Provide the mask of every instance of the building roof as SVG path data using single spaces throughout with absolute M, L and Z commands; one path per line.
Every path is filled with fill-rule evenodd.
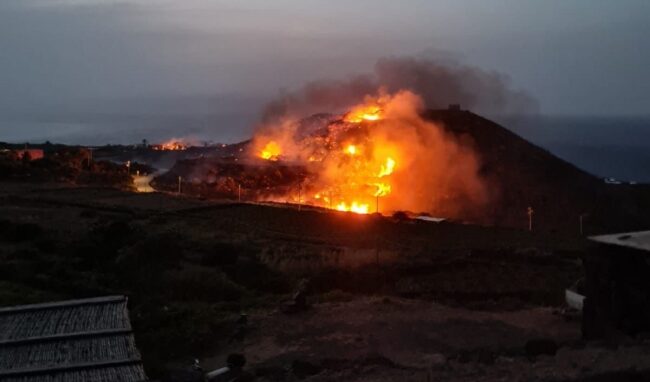
M 650 252 L 650 231 L 639 231 L 637 232 L 623 233 L 594 236 L 590 237 L 589 239 L 596 242 L 605 244 L 621 246 Z
M 133 382 L 146 380 L 139 351 L 136 347 L 127 310 L 127 299 L 124 295 L 0 308 L 0 380 L 10 382 L 107 381 Z

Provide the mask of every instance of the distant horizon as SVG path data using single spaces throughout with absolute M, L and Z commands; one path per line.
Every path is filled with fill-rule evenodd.
M 260 124 L 259 113 L 227 112 L 179 112 L 165 113 L 161 112 L 123 113 L 115 111 L 89 111 L 87 112 L 69 112 L 33 114 L 8 114 L 0 115 L 0 128 L 4 127 L 8 129 L 13 125 L 41 125 L 44 130 L 30 136 L 15 138 L 4 134 L 0 135 L 0 141 L 8 143 L 42 143 L 49 141 L 64 144 L 77 145 L 130 144 L 139 142 L 143 139 L 150 141 L 176 139 L 192 139 L 225 143 L 236 143 L 252 135 L 256 126 Z M 496 122 L 527 139 L 540 140 L 537 136 L 544 131 L 535 125 L 527 126 L 531 121 L 552 120 L 560 120 L 566 122 L 573 120 L 583 122 L 588 120 L 620 122 L 624 121 L 639 122 L 648 120 L 646 135 L 650 138 L 650 114 L 629 115 L 569 114 L 553 114 L 539 113 L 502 115 L 481 113 L 460 106 L 462 110 L 466 110 Z M 131 128 L 130 124 L 140 120 L 151 121 L 152 125 L 130 130 L 128 139 L 120 138 L 120 132 L 105 131 L 100 134 L 92 133 L 92 142 L 85 141 L 74 133 L 63 135 L 52 134 L 48 126 L 100 125 L 106 128 L 111 125 Z M 630 143 L 621 143 L 617 145 L 645 147 L 650 147 L 650 141 L 633 138 Z M 210 125 L 218 123 L 224 125 L 235 125 L 235 129 L 225 129 L 230 133 L 219 136 L 223 127 Z M 590 146 L 612 145 L 612 139 L 608 138 L 600 142 L 589 142 Z M 547 143 L 568 143 L 561 137 L 557 139 L 540 139 Z M 175 123 L 186 123 L 191 122 L 191 128 L 180 128 Z M 320 113 L 337 114 L 324 110 L 310 115 L 305 114 L 304 118 Z M 228 116 L 231 120 L 204 119 Z M 447 107 L 425 109 L 443 110 Z M 581 140 L 570 143 L 585 144 Z M 147 133 L 153 133 L 152 137 L 147 137 Z M 568 130 L 564 133 L 578 133 Z M 135 135 L 143 137 L 134 140 Z
M 556 116 L 537 114 L 533 115 L 500 118 L 492 116 L 483 116 L 496 122 L 534 144 L 546 149 L 555 155 L 598 177 L 613 177 L 617 179 L 650 183 L 650 116 Z M 215 144 L 234 144 L 251 138 L 253 125 L 250 124 L 248 133 L 242 133 L 240 137 L 233 136 L 231 140 L 220 139 L 215 136 L 201 134 L 216 130 L 209 127 L 193 129 L 193 134 L 181 135 L 175 126 L 167 127 L 160 130 L 153 128 L 148 130 L 151 134 L 142 134 L 142 130 L 132 131 L 129 139 L 117 140 L 104 140 L 95 136 L 95 141 L 63 137 L 55 138 L 37 138 L 25 140 L 10 140 L 0 137 L 0 142 L 19 145 L 26 144 L 43 144 L 47 141 L 56 144 L 87 146 L 122 145 L 138 145 L 145 139 L 151 144 L 161 143 L 172 139 L 190 139 L 196 142 L 211 142 Z M 616 134 L 619 140 L 610 139 L 611 130 L 627 130 L 625 134 Z M 161 120 L 168 121 L 168 116 L 162 116 Z M 620 137 L 627 137 L 622 142 Z

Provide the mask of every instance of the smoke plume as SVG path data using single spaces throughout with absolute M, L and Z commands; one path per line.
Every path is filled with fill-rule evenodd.
M 460 104 L 464 108 L 483 114 L 493 114 L 510 115 L 536 113 L 538 109 L 537 101 L 524 91 L 512 89 L 508 76 L 503 74 L 453 62 L 411 57 L 387 57 L 378 60 L 372 73 L 355 76 L 346 80 L 322 80 L 309 83 L 296 91 L 284 93 L 266 105 L 262 117 L 262 125 L 281 119 L 302 117 L 321 112 L 341 112 L 362 101 L 365 96 L 378 93 L 379 89 L 384 89 L 391 94 L 401 90 L 408 90 L 420 96 L 426 108 L 443 108 L 450 104 Z
M 450 104 L 459 104 L 474 111 L 485 113 L 514 114 L 534 112 L 537 106 L 534 100 L 524 92 L 513 90 L 504 75 L 461 64 L 409 57 L 391 57 L 378 60 L 372 73 L 340 81 L 321 81 L 309 83 L 297 91 L 285 93 L 267 105 L 251 146 L 253 156 L 272 161 L 281 161 L 300 166 L 306 170 L 307 176 L 296 194 L 282 195 L 285 200 L 362 213 L 377 211 L 384 213 L 399 210 L 430 212 L 448 217 L 478 216 L 493 196 L 480 175 L 480 159 L 468 140 L 460 140 L 441 126 L 422 117 L 425 108 L 445 108 Z

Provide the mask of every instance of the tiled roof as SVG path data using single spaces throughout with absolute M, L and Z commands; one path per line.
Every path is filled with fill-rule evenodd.
M 127 310 L 127 298 L 122 295 L 87 299 L 0 308 L 0 380 L 15 382 L 101 381 L 114 381 L 133 382 L 146 380 L 139 352 L 136 348 Z

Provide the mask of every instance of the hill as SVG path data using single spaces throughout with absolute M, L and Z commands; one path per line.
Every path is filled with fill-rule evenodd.
M 446 130 L 474 147 L 481 160 L 481 174 L 496 194 L 485 220 L 492 225 L 526 228 L 528 224 L 527 207 L 533 207 L 533 228 L 544 230 L 557 230 L 579 233 L 580 215 L 583 215 L 583 229 L 586 233 L 622 231 L 648 227 L 650 223 L 643 214 L 650 206 L 650 187 L 643 185 L 606 184 L 600 179 L 555 156 L 548 151 L 529 142 L 494 122 L 468 111 L 452 110 L 429 110 L 424 114 L 427 119 L 440 123 Z
M 579 234 L 581 215 L 584 233 L 594 233 L 642 229 L 650 226 L 650 219 L 640 212 L 650 208 L 650 187 L 643 185 L 611 185 L 529 142 L 494 122 L 468 111 L 451 110 L 427 110 L 422 114 L 426 120 L 436 123 L 463 145 L 472 148 L 480 163 L 479 175 L 487 185 L 490 196 L 489 203 L 479 210 L 467 209 L 452 216 L 443 207 L 425 212 L 461 221 L 523 229 L 528 229 L 528 207 L 533 208 L 533 229 Z M 185 179 L 183 193 L 208 197 L 236 199 L 240 197 L 238 185 L 242 185 L 244 200 L 278 200 L 276 196 L 291 188 L 297 189 L 307 176 L 306 170 L 298 164 L 251 160 L 245 156 L 250 142 L 239 143 L 241 156 L 198 158 L 178 161 L 170 171 L 155 179 L 154 186 L 160 190 L 177 191 L 178 175 Z M 303 120 L 297 134 L 322 134 L 322 128 L 329 123 L 340 123 L 331 116 L 319 114 Z

